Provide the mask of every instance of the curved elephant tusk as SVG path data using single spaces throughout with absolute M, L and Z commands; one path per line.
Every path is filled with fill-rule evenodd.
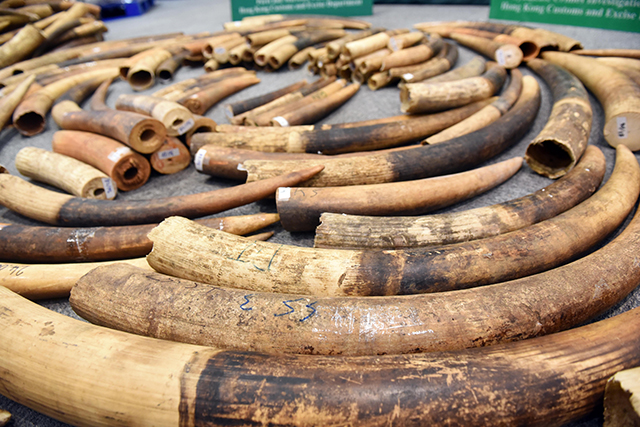
M 445 144 L 427 145 L 403 150 L 354 156 L 321 159 L 325 170 L 302 185 L 315 187 L 369 184 L 416 179 L 446 174 L 468 169 L 494 156 L 516 142 L 532 123 L 539 107 L 540 98 L 539 87 L 535 79 L 529 80 L 523 86 L 520 97 L 512 109 L 492 124 L 482 129 L 449 141 Z M 289 170 L 305 165 L 320 164 L 320 160 L 273 161 L 250 160 L 241 164 L 247 171 L 247 180 L 251 181 L 279 174 L 284 170 Z
M 223 99 L 252 85 L 259 83 L 260 79 L 251 74 L 247 74 L 225 79 L 224 80 L 204 87 L 198 92 L 180 98 L 176 102 L 184 106 L 194 114 L 204 114 L 214 105 Z
M 0 175 L 0 204 L 16 212 L 33 219 L 54 225 L 77 226 L 100 226 L 141 224 L 159 222 L 168 216 L 177 214 L 189 217 L 199 217 L 223 211 L 259 200 L 274 194 L 278 187 L 296 185 L 322 170 L 322 165 L 279 176 L 278 178 L 190 195 L 159 198 L 154 200 L 104 201 L 80 199 L 43 189 L 18 178 L 7 174 Z
M 605 112 L 604 136 L 608 143 L 613 146 L 624 144 L 634 151 L 640 149 L 640 88 L 624 74 L 609 66 L 602 64 L 598 59 L 558 52 L 542 52 L 543 59 L 561 66 L 578 77 L 582 82 L 596 97 L 602 105 Z
M 26 57 L 45 41 L 45 38 L 41 31 L 32 25 L 25 25 L 17 34 L 8 41 L 4 43 L 0 46 L 0 68 L 7 67 L 20 61 Z
M 502 86 L 506 78 L 506 70 L 501 66 L 495 65 L 489 67 L 482 76 L 469 78 L 451 82 L 431 83 L 407 83 L 402 87 L 400 92 L 401 108 L 403 112 L 408 113 L 430 112 L 443 110 L 456 107 L 493 96 Z
M 578 55 L 590 56 L 613 57 L 623 57 L 640 59 L 640 49 L 578 49 L 571 52 Z
M 485 239 L 431 248 L 388 251 L 319 249 L 264 243 L 256 244 L 228 234 L 211 232 L 184 218 L 170 217 L 148 234 L 155 246 L 147 258 L 153 268 L 163 273 L 212 284 L 261 291 L 314 295 L 388 295 L 446 291 L 478 286 L 516 278 L 553 268 L 576 257 L 603 239 L 621 224 L 633 207 L 640 191 L 640 167 L 632 153 L 624 147 L 617 150 L 617 161 L 610 179 L 598 192 L 580 204 L 557 216 L 519 230 Z
M 248 111 L 272 101 L 284 95 L 298 90 L 308 83 L 306 79 L 303 79 L 292 84 L 269 93 L 229 104 L 226 104 L 225 109 L 228 117 L 230 118 Z
M 457 46 L 449 43 L 445 43 L 440 52 L 435 57 L 421 65 L 410 70 L 406 69 L 401 69 L 391 70 L 390 73 L 393 77 L 399 77 L 402 81 L 399 86 L 402 89 L 406 83 L 418 83 L 449 71 L 454 66 L 458 59 L 458 50 Z
M 4 261 L 47 263 L 101 261 L 142 257 L 150 252 L 153 243 L 146 236 L 157 224 L 148 224 L 129 226 L 79 228 L 69 227 L 60 227 L 26 226 L 15 224 L 1 224 L 0 229 L 0 259 Z M 276 214 L 257 214 L 203 219 L 195 221 L 200 224 L 233 234 L 244 235 L 258 230 L 277 222 L 280 217 Z
M 51 185 L 77 197 L 97 199 L 114 199 L 118 193 L 115 183 L 106 174 L 94 167 L 69 156 L 35 147 L 24 147 L 17 154 L 15 158 L 15 166 L 20 174 L 37 181 Z
M 289 231 L 313 231 L 319 223 L 320 215 L 324 212 L 367 215 L 419 215 L 445 207 L 485 192 L 511 178 L 522 166 L 522 158 L 517 157 L 496 164 L 456 174 L 419 180 L 357 186 L 306 188 L 280 187 L 276 197 L 277 209 L 281 219 L 282 226 Z
M 523 59 L 523 54 L 520 48 L 516 45 L 509 43 L 500 42 L 480 36 L 469 34 L 458 33 L 454 31 L 448 36 L 453 40 L 473 50 L 486 56 L 495 61 L 500 65 L 508 69 L 517 68 L 521 63 Z
M 470 77 L 475 77 L 484 73 L 486 69 L 486 60 L 480 56 L 476 56 L 464 64 L 454 69 L 436 76 L 423 80 L 426 83 L 432 83 L 450 81 L 458 80 Z
M 143 95 L 121 94 L 116 101 L 115 106 L 116 110 L 139 113 L 152 117 L 162 123 L 166 129 L 168 136 L 177 136 L 189 129 L 184 125 L 193 119 L 193 113 L 183 106 L 178 103 L 170 101 L 160 98 Z
M 540 59 L 534 59 L 527 62 L 527 65 L 545 80 L 553 92 L 554 102 L 551 113 L 546 125 L 528 146 L 525 155 L 525 160 L 532 169 L 542 175 L 551 178 L 558 178 L 571 169 L 582 155 L 587 146 L 590 133 L 593 113 L 587 92 L 577 77 L 558 65 L 552 64 Z
M 0 130 L 2 130 L 11 117 L 16 107 L 21 101 L 34 81 L 35 81 L 36 75 L 31 75 L 20 83 L 7 95 L 1 98 L 0 99 Z
M 578 165 L 557 181 L 535 192 L 523 197 L 494 205 L 465 211 L 412 217 L 384 217 L 360 216 L 322 213 L 315 235 L 315 247 L 354 249 L 376 248 L 381 249 L 397 249 L 414 247 L 442 245 L 485 238 L 516 230 L 555 216 L 583 201 L 597 189 L 603 179 L 606 167 L 603 153 L 596 146 L 588 146 Z
M 80 322 L 38 306 L 5 289 L 0 289 L 0 339 L 13 345 L 0 347 L 0 368 L 3 372 L 2 394 L 63 421 L 82 426 L 114 425 L 119 420 L 131 424 L 151 423 L 158 426 L 191 426 L 215 423 L 256 424 L 267 418 L 276 424 L 313 425 L 383 425 L 392 421 L 405 425 L 413 423 L 434 425 L 445 420 L 456 425 L 474 426 L 542 422 L 559 424 L 580 418 L 594 409 L 609 375 L 640 364 L 640 312 L 636 309 L 607 320 L 549 336 L 479 349 L 424 354 L 360 357 L 279 355 L 275 356 L 246 352 L 236 352 L 141 337 Z M 34 359 L 25 359 L 24 354 L 32 354 Z

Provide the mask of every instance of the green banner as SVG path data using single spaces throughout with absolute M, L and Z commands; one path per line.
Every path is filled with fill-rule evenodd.
M 491 0 L 490 13 L 490 18 L 523 22 L 534 22 L 589 27 L 625 31 L 640 32 L 640 0 Z
M 372 15 L 373 5 L 373 0 L 231 0 L 232 15 L 232 19 L 236 21 L 248 16 L 271 14 L 291 14 L 302 15 L 306 14 L 321 15 L 348 16 L 357 16 Z

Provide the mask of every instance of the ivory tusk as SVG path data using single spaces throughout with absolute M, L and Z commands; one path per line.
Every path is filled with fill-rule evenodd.
M 640 149 L 640 88 L 624 74 L 592 58 L 557 52 L 545 52 L 541 55 L 546 60 L 563 67 L 578 77 L 582 82 L 596 97 L 602 105 L 605 112 L 604 137 L 611 146 L 616 146 L 620 144 L 624 144 L 634 151 Z
M 596 58 L 597 62 L 616 68 L 628 68 L 632 69 L 636 71 L 640 71 L 640 59 L 629 58 L 607 57 L 602 57 L 600 58 Z
M 225 109 L 228 117 L 232 117 L 253 109 L 261 105 L 263 105 L 276 99 L 284 95 L 298 90 L 308 83 L 306 79 L 303 79 L 280 89 L 248 99 L 239 101 L 225 105 Z
M 619 371 L 609 379 L 606 384 L 604 398 L 604 427 L 627 426 L 640 425 L 640 367 Z
M 190 148 L 192 136 L 198 133 L 214 132 L 216 129 L 217 123 L 211 118 L 199 115 L 194 115 L 193 117 L 194 121 L 193 125 L 187 132 L 180 136 L 180 139 Z
M 377 33 L 384 31 L 384 29 L 380 28 L 376 28 L 372 29 L 369 29 L 347 34 L 339 39 L 331 41 L 326 45 L 328 57 L 330 60 L 337 59 L 347 43 L 352 41 L 359 40 Z
M 412 83 L 419 82 L 438 75 L 450 70 L 455 64 L 458 58 L 458 50 L 456 46 L 446 42 L 440 52 L 432 59 L 426 62 L 421 66 L 411 70 L 395 70 L 392 74 L 402 79 L 406 83 L 410 82 Z M 404 85 L 400 85 L 401 91 Z
M 488 68 L 482 76 L 469 78 L 457 81 L 436 83 L 407 83 L 400 89 L 401 110 L 406 113 L 431 112 L 460 106 L 492 96 L 500 89 L 506 78 L 506 72 L 503 67 L 496 65 Z
M 151 251 L 152 243 L 146 236 L 157 224 L 148 224 L 127 226 L 79 228 L 65 227 L 24 226 L 17 224 L 0 224 L 0 259 L 7 261 L 43 263 L 102 261 L 143 257 Z M 203 225 L 233 234 L 246 235 L 278 222 L 279 218 L 278 214 L 260 213 L 258 214 L 202 219 L 195 222 Z
M 228 78 L 220 82 L 214 83 L 201 89 L 199 92 L 189 95 L 177 100 L 178 104 L 185 106 L 191 113 L 201 115 L 206 113 L 211 107 L 223 99 L 248 87 L 260 82 L 260 79 L 251 74 L 248 74 L 232 78 Z
M 308 188 L 298 188 L 284 187 L 279 189 L 276 198 L 276 204 L 283 228 L 288 231 L 313 231 L 319 223 L 320 214 L 326 212 L 367 215 L 419 215 L 445 207 L 485 192 L 512 177 L 521 168 L 523 158 L 517 157 L 492 165 L 446 176 L 399 182 L 356 186 Z
M 640 59 L 640 49 L 580 49 L 570 52 L 579 55 L 609 57 L 623 57 Z
M 5 314 L 0 320 L 0 338 L 15 345 L 0 348 L 0 368 L 5 372 L 2 393 L 19 403 L 26 404 L 46 414 L 80 426 L 104 425 L 106 420 L 126 418 L 128 424 L 177 425 L 193 426 L 209 423 L 260 424 L 267 413 L 270 421 L 277 424 L 324 425 L 350 424 L 361 425 L 383 425 L 391 420 L 406 425 L 411 423 L 435 425 L 445 419 L 456 425 L 470 426 L 542 422 L 559 424 L 578 419 L 594 410 L 607 378 L 617 371 L 640 364 L 637 330 L 640 326 L 637 310 L 572 330 L 530 340 L 465 351 L 425 354 L 353 358 L 336 356 L 277 356 L 231 351 L 147 338 L 90 325 L 40 307 L 5 289 L 0 289 L 2 309 Z M 35 359 L 24 368 L 24 354 L 34 354 Z M 68 381 L 80 377 L 84 381 Z
M 450 126 L 478 111 L 488 103 L 484 100 L 458 108 L 439 113 L 411 117 L 410 119 L 387 123 L 365 124 L 361 126 L 339 127 L 334 127 L 327 129 L 310 129 L 300 126 L 295 126 L 277 131 L 267 130 L 256 132 L 244 132 L 226 133 L 220 132 L 204 133 L 194 137 L 192 141 L 195 148 L 207 144 L 272 152 L 303 153 L 303 152 L 332 154 L 356 151 L 365 151 L 396 146 L 423 138 Z
M 0 68 L 6 67 L 16 63 L 26 57 L 38 47 L 45 39 L 41 32 L 32 25 L 25 25 L 17 34 L 8 41 L 0 46 Z
M 116 101 L 115 108 L 118 110 L 138 113 L 147 115 L 161 122 L 166 129 L 168 136 L 177 136 L 187 131 L 189 128 L 186 124 L 193 121 L 193 114 L 185 107 L 175 102 L 168 101 L 164 99 L 143 95 L 121 94 Z
M 482 37 L 469 34 L 463 34 L 454 32 L 450 34 L 450 38 L 465 46 L 494 60 L 500 65 L 508 69 L 517 68 L 523 60 L 523 54 L 518 46 L 508 43 L 503 43 Z
M 200 217 L 220 212 L 265 198 L 275 193 L 278 187 L 296 185 L 322 170 L 322 165 L 301 170 L 272 179 L 238 186 L 189 195 L 161 198 L 153 200 L 107 201 L 92 200 L 75 198 L 40 188 L 21 179 L 7 174 L 0 174 L 0 204 L 18 213 L 36 220 L 54 225 L 75 226 L 126 225 L 158 222 L 170 215 L 182 215 L 188 217 Z
M 320 222 L 315 234 L 315 246 L 328 248 L 363 249 L 367 248 L 390 249 L 443 245 L 485 238 L 513 231 L 553 217 L 583 201 L 597 189 L 603 179 L 606 165 L 602 152 L 594 146 L 588 146 L 578 165 L 557 181 L 527 196 L 490 206 L 464 211 L 414 217 L 385 217 L 359 216 L 325 213 L 320 216 Z
M 579 79 L 559 66 L 540 59 L 534 59 L 527 62 L 528 66 L 545 80 L 553 92 L 554 102 L 550 116 L 544 128 L 528 146 L 525 155 L 525 160 L 532 169 L 542 175 L 554 179 L 563 175 L 573 167 L 584 152 L 587 146 L 590 133 L 593 113 L 587 92 Z
M 111 78 L 117 75 L 117 69 L 113 68 L 106 68 L 93 71 L 89 71 L 70 77 L 59 80 L 46 86 L 22 100 L 13 113 L 13 122 L 19 132 L 26 136 L 32 136 L 43 131 L 45 126 L 45 117 L 55 100 L 69 89 L 74 86 L 88 80 L 101 77 L 105 79 Z
M 167 137 L 167 138 L 161 147 L 151 155 L 149 160 L 151 165 L 154 170 L 162 174 L 171 174 L 176 173 L 188 167 L 191 163 L 191 157 L 189 149 L 178 139 L 174 137 Z
M 415 31 L 396 35 L 390 37 L 387 47 L 393 51 L 398 51 L 415 45 L 419 43 L 429 36 L 420 31 Z M 435 35 L 438 37 L 440 35 Z
M 436 134 L 425 139 L 422 143 L 431 144 L 439 143 L 480 129 L 492 123 L 499 118 L 509 110 L 517 100 L 520 94 L 522 86 L 522 75 L 519 70 L 515 69 L 511 71 L 511 80 L 509 85 L 504 91 L 500 97 L 498 97 L 482 109 L 474 114 L 454 125 Z
M 1 98 L 0 99 L 0 130 L 4 128 L 5 124 L 9 121 L 16 107 L 21 101 L 34 81 L 35 81 L 35 75 L 31 75 L 24 80 L 9 94 Z
M 539 107 L 540 98 L 539 87 L 535 80 L 527 80 L 528 84 L 523 84 L 521 96 L 512 109 L 495 122 L 484 128 L 448 141 L 445 148 L 442 144 L 420 146 L 399 152 L 374 153 L 358 156 L 313 160 L 280 161 L 274 162 L 255 160 L 250 160 L 243 163 L 243 167 L 247 170 L 247 180 L 251 181 L 279 174 L 284 170 L 290 170 L 305 165 L 323 164 L 326 168 L 318 176 L 306 181 L 303 186 L 311 186 L 315 187 L 368 184 L 416 179 L 446 174 L 468 169 L 494 156 L 516 142 L 531 125 Z
M 384 71 L 388 69 L 412 65 L 424 62 L 431 58 L 441 50 L 443 45 L 443 42 L 441 38 L 434 38 L 427 43 L 409 47 L 399 50 L 397 50 L 382 59 L 380 71 Z
M 446 291 L 485 285 L 537 273 L 570 261 L 604 238 L 621 224 L 633 207 L 640 191 L 640 168 L 633 154 L 624 147 L 617 151 L 618 160 L 611 178 L 597 193 L 575 207 L 555 217 L 513 232 L 485 239 L 426 249 L 401 251 L 352 251 L 325 249 L 312 249 L 266 243 L 253 245 L 238 237 L 210 232 L 185 219 L 171 218 L 164 221 L 148 235 L 155 245 L 147 259 L 150 265 L 159 272 L 215 285 L 241 288 L 253 291 L 279 292 L 312 295 L 388 295 Z M 464 270 L 454 267 L 464 265 Z
M 118 193 L 114 182 L 104 173 L 92 166 L 68 156 L 34 147 L 25 147 L 18 152 L 15 159 L 15 166 L 20 173 L 27 177 L 53 186 L 78 197 L 97 199 L 114 199 Z
M 248 72 L 244 67 L 232 67 L 204 74 L 195 78 L 188 79 L 172 84 L 152 93 L 151 96 L 164 98 L 168 95 L 174 92 L 178 92 L 181 93 L 193 86 L 200 86 L 219 81 L 225 78 Z
M 92 111 L 83 110 L 75 103 L 68 101 L 63 101 L 55 106 L 52 111 L 52 115 L 57 124 L 64 130 L 74 130 L 90 132 L 112 138 L 124 144 L 141 153 L 146 154 L 153 152 L 162 144 L 166 136 L 166 129 L 160 121 L 144 115 L 131 112 L 119 111 L 111 109 Z
M 10 412 L 3 409 L 0 409 L 0 427 L 6 426 L 11 420 L 12 416 Z
M 168 82 L 173 79 L 174 74 L 176 70 L 180 68 L 185 60 L 190 54 L 189 50 L 181 49 L 180 51 L 173 53 L 171 57 L 165 60 L 158 65 L 155 71 L 155 73 L 159 79 L 163 82 Z
M 277 39 L 267 44 L 261 48 L 256 51 L 254 55 L 254 61 L 257 65 L 262 66 L 267 65 L 268 58 L 272 53 L 282 46 L 295 42 L 298 39 L 292 35 L 288 35 Z
M 335 30 L 312 31 L 304 31 L 297 35 L 297 39 L 293 42 L 282 45 L 268 55 L 267 62 L 271 67 L 273 69 L 278 69 L 288 61 L 291 56 L 302 49 L 319 43 L 337 39 L 345 35 L 346 31 L 339 29 L 333 29 Z
M 421 81 L 427 83 L 432 83 L 458 80 L 466 78 L 479 76 L 485 72 L 486 68 L 486 60 L 480 56 L 476 56 L 463 65 L 454 69 Z
M 114 181 L 117 188 L 122 191 L 132 191 L 145 184 L 150 176 L 151 168 L 148 159 L 121 143 L 111 138 L 89 132 L 79 131 L 64 131 L 54 132 L 52 140 L 52 148 L 54 152 L 66 155 L 93 166 L 108 175 Z

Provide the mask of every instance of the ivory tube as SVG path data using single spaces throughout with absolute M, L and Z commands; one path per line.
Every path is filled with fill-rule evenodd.
M 451 82 L 433 83 L 409 83 L 400 88 L 401 110 L 406 113 L 428 112 L 441 110 L 460 106 L 492 96 L 500 89 L 506 78 L 506 72 L 504 68 L 496 65 L 490 68 L 481 76 Z
M 631 58 L 640 59 L 640 49 L 578 49 L 571 52 L 571 53 L 579 55 L 589 56 L 610 57 L 624 57 Z
M 195 78 L 183 80 L 167 86 L 152 93 L 151 96 L 164 98 L 168 95 L 174 92 L 178 92 L 181 93 L 190 88 L 196 86 L 200 86 L 222 80 L 225 78 L 248 72 L 244 67 L 232 67 L 207 73 Z
M 227 40 L 216 45 L 213 49 L 211 59 L 215 60 L 219 64 L 228 64 L 230 56 L 230 51 L 234 48 L 241 45 L 245 45 L 245 40 L 243 36 L 238 35 L 238 37 Z M 204 55 L 205 50 L 203 50 Z
M 625 426 L 640 425 L 640 367 L 630 369 L 623 370 L 615 374 L 608 380 L 605 388 L 604 403 L 604 427 Z
M 278 69 L 288 61 L 290 57 L 301 49 L 320 43 L 339 38 L 346 34 L 345 30 L 337 29 L 335 30 L 309 31 L 299 34 L 296 41 L 279 46 L 278 48 L 270 53 L 267 58 L 267 64 L 271 66 L 272 69 Z
M 248 75 L 240 76 L 232 78 L 228 78 L 222 81 L 205 87 L 197 93 L 181 98 L 177 102 L 185 107 L 194 114 L 203 115 L 213 106 L 225 98 L 244 89 L 260 82 L 260 79 L 249 73 Z
M 152 243 L 146 236 L 157 224 L 148 224 L 129 226 L 76 228 L 68 227 L 25 226 L 16 224 L 0 224 L 0 258 L 5 261 L 44 263 L 103 261 L 143 257 L 151 251 Z M 202 219 L 195 222 L 208 227 L 234 234 L 243 235 L 257 231 L 278 221 L 278 214 L 259 213 L 258 214 Z M 72 287 L 71 283 L 66 292 Z
M 368 184 L 425 178 L 469 169 L 494 156 L 516 142 L 532 124 L 539 107 L 540 98 L 539 87 L 535 81 L 527 80 L 528 84 L 523 84 L 521 96 L 512 109 L 491 125 L 474 132 L 451 140 L 446 144 L 426 145 L 408 149 L 401 152 L 373 153 L 359 156 L 323 159 L 321 163 L 325 168 L 318 176 L 306 181 L 304 186 L 334 186 Z M 270 162 L 266 161 L 250 160 L 243 163 L 243 167 L 248 171 L 247 180 L 251 181 L 282 173 L 282 171 L 306 165 L 320 164 L 319 160 L 309 161 L 302 160 Z
M 325 98 L 280 115 L 273 118 L 271 124 L 274 126 L 285 126 L 309 124 L 315 123 L 339 108 L 357 93 L 360 87 L 359 83 L 353 83 L 329 95 Z
M 35 75 L 31 75 L 24 80 L 9 94 L 1 98 L 0 99 L 0 129 L 1 131 L 10 119 L 16 107 L 21 101 L 35 80 Z
M 500 97 L 496 97 L 491 103 L 478 112 L 454 125 L 436 134 L 425 139 L 422 144 L 436 144 L 463 135 L 473 132 L 494 122 L 510 109 L 517 100 L 520 94 L 522 86 L 522 75 L 519 70 L 515 69 L 511 71 L 511 80 L 509 85 Z M 525 77 L 528 79 L 533 77 Z
M 78 2 L 73 4 L 68 10 L 59 14 L 57 19 L 43 30 L 43 35 L 47 38 L 56 33 L 60 28 L 64 28 L 69 22 L 76 20 L 81 17 L 88 13 L 89 8 L 86 3 Z
M 410 32 L 396 35 L 390 37 L 387 47 L 393 51 L 398 51 L 409 47 L 415 45 L 424 40 L 427 36 L 423 33 L 419 31 Z
M 191 156 L 189 150 L 181 141 L 174 137 L 167 137 L 163 145 L 155 152 L 151 155 L 149 160 L 151 165 L 154 170 L 162 174 L 171 174 L 176 173 L 188 167 L 191 162 Z
M 194 115 L 194 123 L 192 127 L 184 134 L 179 137 L 188 147 L 191 145 L 191 140 L 193 136 L 198 133 L 215 132 L 217 124 L 214 120 L 208 117 L 198 115 Z
M 58 97 L 72 87 L 86 81 L 101 77 L 105 79 L 111 78 L 117 75 L 117 69 L 113 68 L 106 68 L 93 71 L 88 71 L 78 75 L 62 79 L 46 86 L 22 100 L 13 113 L 13 120 L 14 124 L 20 133 L 26 136 L 31 136 L 43 132 L 45 125 L 45 117 L 52 105 Z
M 147 115 L 160 121 L 165 126 L 168 136 L 177 136 L 184 133 L 189 130 L 193 123 L 193 114 L 185 107 L 177 103 L 154 97 L 143 95 L 121 94 L 116 101 L 115 106 L 116 110 L 133 112 Z
M 469 351 L 370 357 L 269 355 L 247 352 L 221 351 L 215 348 L 152 339 L 99 327 L 58 314 L 36 305 L 5 289 L 0 289 L 2 308 L 8 314 L 0 319 L 0 339 L 16 344 L 0 348 L 0 366 L 5 374 L 2 393 L 63 421 L 82 426 L 100 426 L 100 420 L 124 417 L 132 424 L 151 423 L 160 426 L 176 425 L 180 421 L 186 426 L 202 425 L 212 419 L 219 423 L 252 424 L 262 422 L 266 410 L 271 422 L 281 424 L 333 424 L 382 425 L 393 419 L 402 424 L 436 424 L 445 418 L 457 425 L 471 426 L 541 422 L 559 424 L 579 419 L 595 409 L 608 377 L 620 370 L 640 364 L 637 331 L 640 322 L 637 310 L 569 331 L 529 340 Z M 25 370 L 24 354 L 35 354 Z M 523 413 L 522 408 L 536 408 Z M 56 333 L 41 335 L 44 330 Z
M 347 35 L 336 40 L 331 41 L 326 45 L 328 57 L 332 60 L 337 59 L 342 52 L 346 43 L 364 38 L 377 33 L 378 33 L 384 30 L 381 28 L 376 28 L 372 29 L 369 29 L 347 34 Z
M 446 43 L 439 54 L 432 59 L 424 63 L 423 66 L 413 70 L 398 75 L 405 83 L 409 82 L 414 83 L 433 77 L 448 71 L 454 66 L 458 58 L 458 50 L 456 46 Z
M 602 105 L 605 112 L 605 122 L 603 130 L 604 137 L 611 146 L 616 146 L 620 144 L 624 144 L 634 151 L 640 149 L 640 88 L 627 76 L 611 67 L 601 64 L 597 59 L 558 52 L 544 52 L 542 55 L 543 59 L 563 67 L 580 79 L 585 86 L 595 95 Z
M 314 243 L 315 247 L 355 249 L 398 249 L 416 247 L 442 245 L 486 238 L 516 230 L 555 216 L 583 201 L 599 187 L 605 172 L 605 159 L 601 151 L 595 146 L 588 146 L 578 165 L 558 180 L 535 192 L 517 199 L 490 206 L 456 212 L 407 217 L 380 217 L 345 215 L 325 213 L 320 216 L 321 225 L 317 226 Z
M 38 47 L 45 39 L 41 32 L 38 29 L 31 25 L 25 25 L 17 34 L 8 41 L 0 46 L 0 69 L 16 63 L 26 57 Z
M 421 63 L 431 58 L 434 54 L 433 48 L 425 44 L 421 44 L 419 45 L 396 51 L 385 57 L 382 60 L 380 71 L 384 71 L 392 68 L 399 67 Z
M 272 152 L 301 153 L 305 152 L 312 153 L 334 154 L 358 151 L 367 151 L 396 146 L 418 140 L 448 127 L 473 114 L 486 105 L 485 100 L 462 107 L 429 115 L 414 116 L 406 120 L 384 123 L 365 124 L 361 126 L 337 127 L 326 129 L 310 129 L 296 125 L 288 129 L 228 133 L 218 132 L 201 134 L 193 137 L 192 146 L 197 147 L 207 144 Z
M 269 56 L 279 48 L 282 46 L 295 42 L 298 39 L 292 35 L 287 35 L 271 42 L 262 47 L 255 52 L 254 57 L 254 61 L 257 65 L 262 66 L 266 66 Z
M 433 77 L 428 78 L 422 81 L 426 83 L 432 83 L 450 81 L 458 80 L 466 78 L 480 76 L 486 71 L 486 60 L 480 56 L 476 56 L 461 66 Z
M 552 90 L 554 101 L 550 116 L 544 128 L 528 146 L 525 155 L 525 159 L 530 167 L 539 174 L 554 179 L 563 175 L 573 167 L 585 151 L 590 134 L 593 113 L 587 92 L 579 79 L 560 66 L 536 58 L 527 62 L 528 66 L 545 80 Z
M 174 76 L 175 71 L 179 69 L 183 64 L 183 63 L 190 54 L 189 50 L 183 49 L 178 52 L 173 53 L 171 57 L 165 60 L 159 64 L 155 71 L 156 76 L 163 82 L 167 82 L 172 80 Z
M 462 34 L 453 32 L 450 36 L 453 40 L 482 54 L 490 58 L 495 61 L 500 65 L 508 69 L 517 68 L 521 63 L 523 59 L 523 54 L 518 46 L 508 43 L 503 43 L 481 37 L 468 34 Z
M 342 54 L 349 60 L 351 60 L 373 52 L 386 47 L 389 42 L 390 38 L 394 34 L 388 31 L 384 31 L 358 40 L 351 41 L 345 44 Z M 402 32 L 408 32 L 407 30 Z M 400 34 L 401 32 L 396 33 Z
M 633 207 L 640 191 L 640 168 L 633 154 L 624 147 L 619 150 L 614 174 L 598 192 L 577 206 L 555 217 L 513 232 L 486 239 L 427 249 L 400 251 L 352 251 L 309 248 L 263 243 L 253 246 L 239 238 L 218 233 L 209 233 L 189 220 L 177 218 L 167 219 L 148 235 L 155 245 L 147 259 L 150 265 L 159 272 L 212 284 L 265 292 L 279 292 L 321 296 L 354 295 L 370 296 L 438 292 L 469 288 L 517 278 L 547 270 L 575 258 L 608 235 L 622 223 Z M 464 270 L 455 267 L 464 264 Z
M 284 187 L 279 189 L 276 198 L 276 204 L 283 228 L 288 231 L 313 231 L 319 224 L 320 215 L 325 212 L 366 215 L 421 215 L 459 202 L 483 193 L 511 178 L 521 168 L 523 158 L 517 157 L 493 165 L 446 176 L 392 183 L 339 187 L 307 188 Z
M 153 53 L 150 52 L 138 61 L 131 63 L 126 78 L 133 90 L 140 91 L 147 89 L 153 86 L 155 82 L 155 71 L 158 67 L 161 64 L 172 57 L 172 53 L 166 49 L 156 48 L 157 49 L 152 49 Z
M 149 162 L 146 158 L 118 141 L 104 136 L 88 132 L 64 130 L 53 133 L 52 148 L 54 152 L 66 155 L 93 166 L 108 175 L 115 183 L 118 189 L 122 191 L 132 191 L 144 185 L 150 177 L 151 169 Z
M 114 182 L 105 174 L 92 166 L 68 156 L 34 147 L 25 147 L 18 152 L 15 159 L 16 169 L 24 176 L 53 186 L 78 197 L 107 200 L 114 199 L 118 193 Z
M 269 180 L 195 194 L 155 199 L 151 200 L 107 201 L 80 199 L 46 190 L 31 184 L 17 177 L 6 174 L 0 174 L 0 204 L 27 217 L 53 225 L 76 226 L 126 225 L 158 222 L 168 216 L 177 214 L 188 217 L 200 217 L 220 212 L 271 196 L 278 187 L 296 185 L 322 170 L 321 166 L 301 170 Z
M 130 147 L 140 153 L 147 154 L 155 151 L 163 142 L 166 135 L 166 129 L 160 121 L 141 114 L 110 109 L 99 111 L 90 111 L 82 110 L 78 105 L 65 100 L 54 107 L 52 114 L 58 125 L 65 130 L 77 130 L 91 132 L 112 138 Z
M 263 105 L 288 93 L 293 92 L 301 88 L 309 82 L 305 79 L 282 88 L 265 94 L 248 99 L 224 105 L 228 116 L 228 117 L 232 117 L 253 109 L 261 105 Z

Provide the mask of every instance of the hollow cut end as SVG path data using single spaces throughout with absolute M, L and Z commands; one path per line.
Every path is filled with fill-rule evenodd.
M 135 127 L 131 133 L 129 139 L 129 146 L 140 153 L 145 154 L 149 154 L 155 152 L 163 143 L 167 135 L 167 132 L 165 127 L 160 121 L 152 119 L 140 121 Z
M 547 139 L 531 143 L 527 148 L 525 155 L 525 160 L 531 169 L 541 175 L 554 179 L 561 177 L 574 167 L 576 160 L 574 155 L 565 145 L 561 144 L 554 140 Z
M 127 78 L 132 88 L 137 91 L 141 91 L 149 88 L 153 85 L 154 81 L 154 75 L 151 71 L 147 70 L 136 70 L 138 71 L 128 73 Z
M 44 116 L 34 111 L 30 111 L 21 115 L 14 120 L 14 125 L 22 135 L 28 136 L 32 136 L 40 133 L 44 131 L 45 125 L 45 121 Z
M 135 157 L 124 158 L 124 160 L 116 165 L 114 169 L 112 178 L 116 183 L 118 190 L 125 191 L 129 191 L 137 189 L 146 183 L 151 173 L 151 167 L 147 159 L 141 156 L 133 156 Z

